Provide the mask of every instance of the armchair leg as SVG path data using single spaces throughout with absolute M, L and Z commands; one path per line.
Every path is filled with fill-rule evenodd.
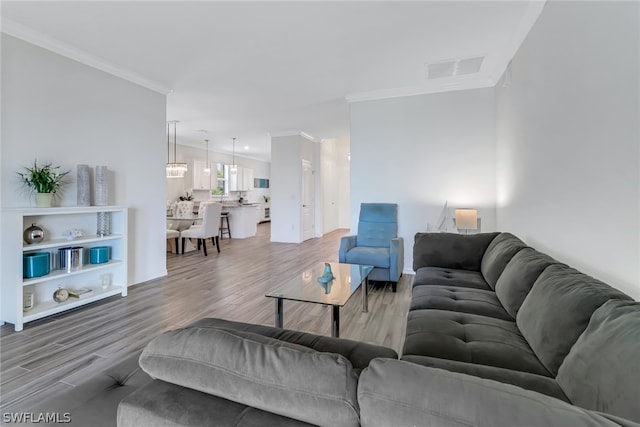
M 396 293 L 397 291 L 397 282 L 391 282 L 392 288 L 392 292 Z
M 183 237 L 182 239 L 182 243 L 181 254 L 184 255 L 185 242 L 185 238 Z
M 206 256 L 207 256 L 206 239 L 202 239 L 202 245 L 205 257 Z M 198 246 L 200 246 L 200 239 L 197 241 L 199 242 Z
M 176 254 L 180 253 L 179 240 L 179 239 L 177 236 L 175 239 L 175 250 Z
M 217 248 L 217 252 L 220 253 L 219 240 L 219 236 L 213 236 L 212 238 L 211 236 L 212 244 Z

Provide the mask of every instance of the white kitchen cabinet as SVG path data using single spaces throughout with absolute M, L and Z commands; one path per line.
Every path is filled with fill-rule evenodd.
M 7 255 L 2 259 L 13 260 L 2 266 L 0 294 L 1 321 L 13 323 L 16 331 L 22 330 L 24 323 L 32 321 L 119 294 L 126 297 L 128 284 L 127 274 L 128 268 L 127 257 L 128 211 L 126 207 L 114 206 L 94 206 L 90 207 L 26 208 L 8 208 L 2 210 L 2 251 Z M 50 272 L 44 276 L 29 278 L 23 278 L 23 255 L 35 252 L 50 252 Z M 70 271 L 59 268 L 58 249 L 66 247 L 82 247 L 84 264 Z M 73 291 L 82 288 L 89 288 L 93 291 L 87 297 L 78 299 L 70 298 L 64 302 L 58 303 L 53 300 L 53 294 L 59 287 Z M 23 231 L 32 224 L 36 224 L 44 230 L 45 236 L 43 242 L 30 244 L 23 243 Z M 109 261 L 98 264 L 90 264 L 90 247 L 105 246 L 109 247 Z M 107 212 L 110 218 L 110 234 L 100 237 L 96 235 L 98 213 Z M 23 312 L 25 294 L 32 294 L 34 299 L 32 309 Z M 79 230 L 84 234 L 69 241 L 63 234 L 68 230 Z
M 211 166 L 209 163 L 209 172 L 204 172 L 207 168 L 207 163 L 204 161 L 194 160 L 193 165 L 193 188 L 201 190 L 203 189 L 208 190 L 212 190 L 212 178 L 216 178 L 212 176 Z
M 253 169 L 237 166 L 237 173 L 232 173 L 230 165 L 227 165 L 226 168 L 228 179 L 229 184 L 228 189 L 230 191 L 246 191 L 254 189 L 254 173 Z
M 250 168 L 243 168 L 242 172 L 243 178 L 242 187 L 242 191 L 254 190 L 254 170 Z

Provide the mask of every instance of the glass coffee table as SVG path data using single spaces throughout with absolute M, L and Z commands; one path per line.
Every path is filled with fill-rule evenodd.
M 283 300 L 289 300 L 328 305 L 332 306 L 332 337 L 339 337 L 339 308 L 345 305 L 358 288 L 362 285 L 362 312 L 368 312 L 368 276 L 374 267 L 367 265 L 360 265 L 340 263 L 329 263 L 335 279 L 325 284 L 317 280 L 322 276 L 325 269 L 325 263 L 319 263 L 269 291 L 265 296 L 276 299 L 275 316 L 275 327 L 283 328 Z

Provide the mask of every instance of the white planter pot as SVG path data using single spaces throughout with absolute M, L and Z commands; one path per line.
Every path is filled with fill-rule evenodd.
M 36 206 L 39 207 L 52 207 L 53 205 L 53 198 L 54 194 L 52 193 L 36 193 L 35 196 Z

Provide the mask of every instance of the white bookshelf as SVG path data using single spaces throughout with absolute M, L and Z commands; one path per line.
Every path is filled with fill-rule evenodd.
M 115 295 L 127 296 L 127 261 L 128 211 L 126 207 L 118 206 L 93 206 L 89 207 L 25 208 L 8 208 L 2 210 L 2 264 L 0 295 L 0 320 L 14 324 L 16 332 L 22 330 L 25 323 L 87 304 Z M 51 261 L 50 273 L 41 277 L 23 278 L 23 255 L 31 252 L 49 252 Z M 59 268 L 58 249 L 69 246 L 82 247 L 84 254 L 84 265 L 70 272 Z M 75 290 L 83 287 L 91 288 L 94 292 L 85 298 L 79 299 L 69 298 L 66 302 L 56 303 L 53 299 L 53 293 L 59 288 Z M 45 230 L 45 238 L 41 243 L 31 244 L 23 243 L 23 231 L 34 223 Z M 89 264 L 89 249 L 98 246 L 110 246 L 110 258 L 108 262 L 99 264 Z M 98 212 L 110 212 L 111 234 L 101 237 L 96 235 Z M 29 311 L 23 312 L 23 295 L 28 292 L 34 293 L 34 306 Z M 64 231 L 77 228 L 83 232 L 83 236 L 70 240 L 64 238 Z M 109 278 L 110 286 L 106 289 L 102 289 L 102 280 L 105 275 Z

